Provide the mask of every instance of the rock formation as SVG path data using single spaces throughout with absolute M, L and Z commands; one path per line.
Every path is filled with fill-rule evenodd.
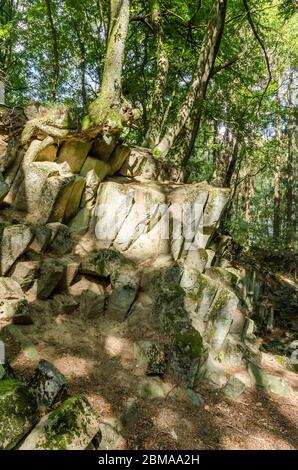
M 214 388 L 223 389 L 228 396 L 241 393 L 260 373 L 258 344 L 254 331 L 254 324 L 248 314 L 246 275 L 223 261 L 212 245 L 212 238 L 229 197 L 229 190 L 210 186 L 206 183 L 184 184 L 180 175 L 142 148 L 131 148 L 107 136 L 86 140 L 76 132 L 71 113 L 65 108 L 58 107 L 50 109 L 32 106 L 24 110 L 14 110 L 2 106 L 0 110 L 0 186 L 1 217 L 0 224 L 1 251 L 0 256 L 0 316 L 15 324 L 31 323 L 30 303 L 37 299 L 48 301 L 56 311 L 74 315 L 78 312 L 87 318 L 104 315 L 113 322 L 122 322 L 139 327 L 141 333 L 144 325 L 161 339 L 155 342 L 142 337 L 135 345 L 136 358 L 144 366 L 145 374 L 161 377 L 168 371 L 189 390 L 202 381 Z M 71 397 L 61 402 L 57 409 L 52 409 L 55 397 L 46 408 L 47 415 L 39 421 L 37 407 L 45 403 L 44 368 L 58 386 L 63 383 L 58 371 L 41 365 L 27 386 L 14 379 L 0 379 L 0 448 L 9 449 L 19 445 L 20 449 L 86 449 L 99 431 L 97 420 L 88 402 L 82 397 Z M 8 435 L 1 427 L 4 418 L 9 424 Z M 43 389 L 43 397 L 35 391 Z

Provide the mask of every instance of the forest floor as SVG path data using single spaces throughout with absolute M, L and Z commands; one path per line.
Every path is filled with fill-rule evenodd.
M 123 439 L 118 440 L 117 447 L 121 449 L 254 449 L 298 449 L 298 443 L 298 374 L 286 369 L 269 353 L 263 354 L 263 366 L 269 372 L 285 378 L 291 385 L 294 392 L 287 398 L 250 388 L 245 391 L 237 401 L 229 401 L 219 392 L 212 392 L 201 386 L 197 389 L 205 401 L 197 406 L 184 395 L 181 388 L 174 385 L 170 377 L 164 377 L 166 394 L 162 397 L 147 400 L 140 398 L 138 391 L 141 381 L 145 379 L 134 360 L 133 343 L 139 337 L 140 332 L 124 324 L 113 324 L 106 318 L 87 320 L 77 313 L 55 316 L 50 310 L 48 302 L 38 301 L 32 307 L 33 325 L 16 327 L 28 338 L 21 348 L 10 328 L 4 322 L 0 323 L 1 339 L 5 340 L 7 351 L 7 358 L 20 377 L 24 379 L 29 378 L 40 357 L 49 360 L 64 374 L 68 382 L 68 393 L 73 394 L 84 394 L 92 404 L 102 421 L 114 422 L 122 415 L 130 399 L 135 399 L 137 404 L 127 421 L 127 425 L 122 433 Z

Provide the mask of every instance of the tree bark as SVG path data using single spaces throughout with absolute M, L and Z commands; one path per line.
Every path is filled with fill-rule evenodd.
M 278 90 L 277 93 L 277 98 L 278 112 L 276 118 L 276 144 L 277 152 L 276 163 L 276 167 L 274 173 L 274 190 L 273 213 L 273 239 L 277 244 L 280 238 L 281 224 L 281 215 L 280 211 L 281 207 L 281 176 L 280 157 L 279 153 L 281 150 L 282 133 L 281 124 L 281 119 L 279 114 L 280 106 L 280 98 Z
M 5 83 L 3 79 L 2 81 L 0 76 L 0 78 L 0 105 L 3 104 L 5 104 Z
M 82 101 L 84 108 L 87 106 L 87 100 L 86 79 L 86 70 L 85 51 L 85 47 L 84 40 L 82 39 L 78 25 L 74 23 L 74 27 L 76 34 L 78 42 L 79 52 L 80 50 L 79 67 L 81 86 L 81 91 Z
M 3 104 L 5 103 L 5 94 L 7 88 L 8 90 L 10 86 L 9 79 L 9 72 L 13 65 L 13 41 L 10 33 L 9 35 L 0 38 L 0 103 Z M 5 26 L 9 23 L 15 21 L 16 17 L 16 4 L 14 0 L 0 0 L 0 25 Z
M 164 40 L 164 32 L 162 22 L 161 12 L 159 2 L 158 0 L 151 0 L 150 3 L 152 24 L 156 39 L 157 48 L 156 71 L 156 77 L 150 107 L 150 116 L 148 128 L 145 139 L 145 145 L 151 148 L 155 147 L 159 142 L 164 112 L 164 93 L 167 81 L 169 66 L 168 56 Z
M 110 23 L 107 48 L 100 92 L 95 101 L 90 105 L 89 110 L 88 119 L 83 122 L 83 128 L 99 125 L 106 119 L 112 118 L 121 128 L 121 119 L 120 112 L 122 97 L 122 71 L 124 59 L 125 47 L 129 21 L 129 0 L 110 0 Z
M 214 185 L 221 187 L 230 187 L 232 179 L 235 169 L 238 155 L 239 147 L 239 142 L 240 134 L 238 130 L 234 131 L 227 127 L 228 118 L 225 123 L 225 130 L 222 139 L 219 139 L 218 133 L 218 129 L 215 129 L 215 144 L 221 145 L 221 149 L 214 148 L 214 172 L 212 180 Z
M 59 52 L 58 41 L 58 34 L 53 17 L 51 0 L 45 0 L 47 14 L 51 32 L 52 52 L 53 56 L 52 61 L 52 67 L 51 90 L 51 96 L 53 101 L 57 101 L 57 91 L 60 74 Z
M 190 115 L 195 104 L 202 101 L 205 97 L 208 84 L 219 48 L 224 27 L 226 12 L 227 0 L 214 0 L 203 42 L 192 82 L 189 89 L 186 97 L 178 113 L 175 123 L 169 127 L 166 133 L 155 148 L 155 154 L 162 157 L 166 156 L 175 141 L 179 135 Z
M 294 239 L 295 233 L 296 223 L 294 219 L 294 143 L 295 123 L 293 114 L 293 98 L 292 94 L 293 82 L 293 71 L 291 71 L 290 75 L 288 97 L 288 103 L 290 110 L 290 114 L 289 118 L 287 131 L 288 137 L 288 152 L 287 156 L 286 177 L 286 235 L 287 241 L 290 245 Z

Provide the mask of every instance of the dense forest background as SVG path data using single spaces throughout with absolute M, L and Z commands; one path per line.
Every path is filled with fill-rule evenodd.
M 231 1 L 191 0 L 131 0 L 130 4 L 125 0 L 121 3 L 130 7 L 128 29 L 125 44 L 125 58 L 122 73 L 122 95 L 133 107 L 141 110 L 140 118 L 121 135 L 123 139 L 136 145 L 158 149 L 163 136 L 175 131 L 175 140 L 163 155 L 171 164 L 183 167 L 189 181 L 206 181 L 217 186 L 231 187 L 232 195 L 222 230 L 230 234 L 241 244 L 260 247 L 272 251 L 297 250 L 297 198 L 297 144 L 298 36 L 297 19 L 298 3 L 294 0 L 235 0 Z M 83 115 L 101 87 L 110 35 L 110 8 L 113 2 L 106 0 L 0 0 L 0 79 L 5 88 L 5 105 L 22 106 L 33 101 L 50 104 L 58 102 L 73 106 Z M 211 61 L 208 72 L 204 63 L 204 51 L 208 52 Z M 187 118 L 180 120 L 188 106 Z M 121 2 L 114 0 L 114 8 Z M 191 95 L 196 86 L 196 93 Z

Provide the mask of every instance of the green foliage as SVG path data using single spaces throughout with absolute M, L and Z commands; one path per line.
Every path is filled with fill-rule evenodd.
M 225 228 L 241 242 L 263 246 L 284 245 L 295 246 L 295 229 L 290 234 L 287 219 L 287 201 L 289 185 L 293 186 L 293 219 L 297 204 L 295 181 L 297 162 L 292 170 L 288 164 L 288 129 L 291 122 L 297 120 L 297 98 L 289 104 L 289 93 L 297 97 L 298 32 L 297 25 L 297 0 L 249 0 L 249 7 L 259 41 L 249 24 L 242 0 L 228 1 L 226 22 L 221 45 L 207 91 L 207 98 L 199 104 L 202 113 L 186 169 L 190 182 L 207 180 L 213 184 L 229 185 L 232 189 L 233 201 Z M 84 108 L 96 97 L 101 83 L 109 26 L 109 0 L 49 0 L 53 22 L 51 26 L 45 0 L 0 0 L 0 79 L 4 79 L 6 86 L 6 104 L 11 105 L 22 105 L 32 101 L 48 103 L 56 100 L 68 105 Z M 163 32 L 163 49 L 167 52 L 170 65 L 163 96 L 164 113 L 161 134 L 174 122 L 191 83 L 213 0 L 201 2 L 174 0 L 159 0 Z M 122 93 L 133 106 L 142 110 L 142 118 L 123 137 L 129 143 L 143 145 L 152 109 L 152 99 L 157 71 L 157 44 L 151 17 L 150 2 L 131 0 L 129 33 L 127 38 Z M 281 173 L 280 206 L 281 229 L 279 239 L 273 241 L 272 229 L 274 214 L 274 179 L 277 167 Z M 269 74 L 260 40 L 270 61 L 271 82 L 268 82 Z M 198 118 L 195 112 L 184 130 L 186 134 Z M 53 92 L 53 76 L 57 75 L 56 96 Z M 234 158 L 231 174 L 227 177 L 229 166 Z M 54 38 L 57 46 L 57 58 L 53 45 Z M 281 137 L 276 134 L 278 125 L 281 130 Z

